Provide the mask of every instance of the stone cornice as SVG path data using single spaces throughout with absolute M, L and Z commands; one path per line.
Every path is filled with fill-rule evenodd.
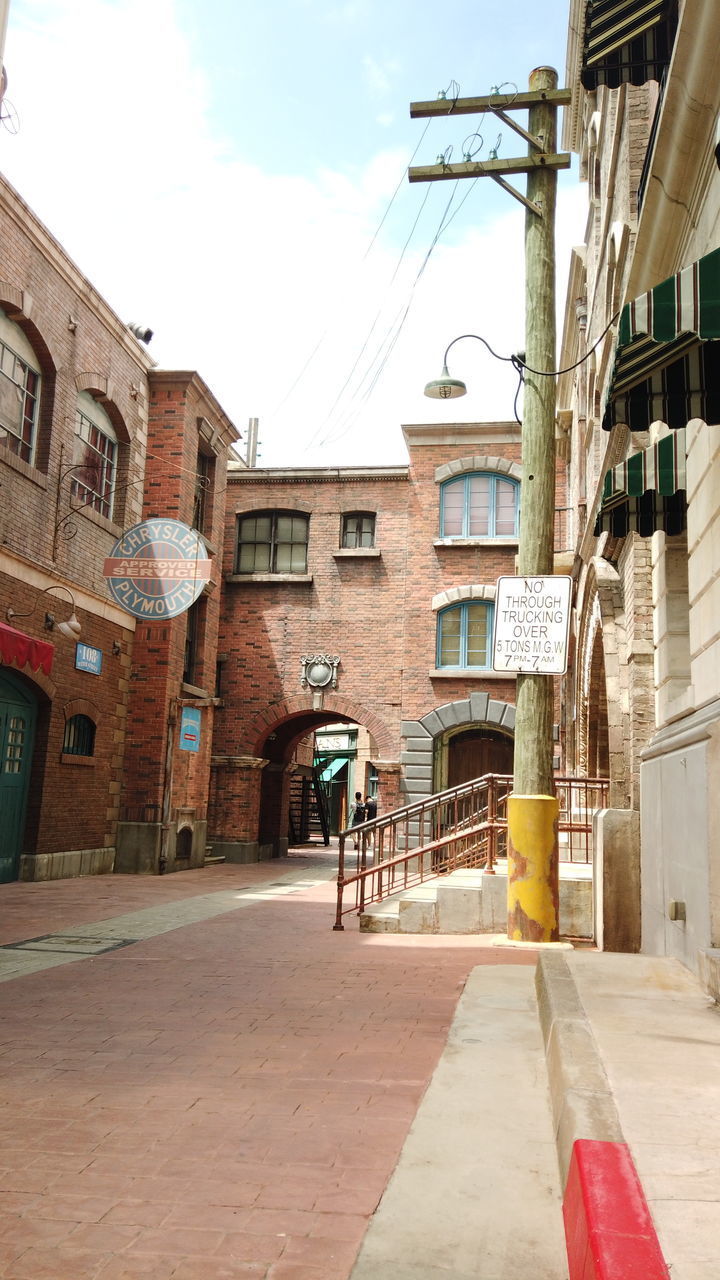
M 349 467 L 345 468 L 267 468 L 239 469 L 237 463 L 230 463 L 228 470 L 228 484 L 238 483 L 263 485 L 276 484 L 295 484 L 299 482 L 312 484 L 335 483 L 355 483 L 359 481 L 384 482 L 405 481 L 409 480 L 409 468 L 405 466 L 378 468 Z

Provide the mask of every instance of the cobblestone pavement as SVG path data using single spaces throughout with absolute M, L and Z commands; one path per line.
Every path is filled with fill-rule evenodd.
M 360 935 L 352 921 L 344 933 L 333 933 L 335 851 L 305 852 L 258 866 L 220 865 L 160 878 L 112 877 L 1 886 L 0 979 L 3 1079 L 0 1154 L 0 1275 L 6 1280 L 310 1280 L 345 1280 L 442 1050 L 467 974 L 480 963 L 534 964 L 534 954 L 492 951 L 485 939 Z

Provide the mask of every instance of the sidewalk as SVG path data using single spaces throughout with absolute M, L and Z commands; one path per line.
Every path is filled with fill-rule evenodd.
M 454 1124 L 472 1125 L 479 1098 L 492 1110 L 493 1074 L 464 1056 L 483 1057 L 471 1004 L 454 1044 L 445 1047 L 460 995 L 473 970 L 520 982 L 532 1017 L 533 953 L 502 954 L 481 937 L 390 937 L 333 931 L 335 854 L 318 851 L 256 866 L 221 865 L 160 878 L 111 877 L 10 886 L 0 889 L 3 1103 L 0 1151 L 0 1277 L 17 1280 L 346 1280 L 442 1053 L 446 1104 L 456 1108 Z M 454 1055 L 461 1088 L 448 1091 L 447 1053 Z M 558 1242 L 559 1198 L 550 1186 L 552 1233 Z M 549 1101 L 541 1087 L 538 1120 L 549 1127 Z M 453 1273 L 455 1240 L 439 1275 Z M 376 1280 L 393 1280 L 395 1268 L 375 1268 Z M 471 1213 L 464 1223 L 471 1240 L 476 1229 Z M 546 1280 L 563 1280 L 562 1261 Z M 496 1274 L 515 1278 L 514 1266 Z
M 573 1141 L 579 1138 L 628 1143 L 647 1200 L 672 1280 L 719 1280 L 720 1264 L 720 1011 L 690 972 L 673 959 L 646 956 L 576 952 L 541 959 L 540 1005 L 548 1046 L 548 1064 L 560 1163 L 566 1170 Z
M 492 937 L 333 933 L 335 851 L 318 849 L 251 866 L 220 865 L 160 878 L 117 876 L 0 888 L 0 1056 L 4 1070 L 0 1162 L 0 1278 L 6 1280 L 429 1280 L 567 1280 L 568 1268 L 560 1201 L 575 1140 L 629 1145 L 673 1280 L 720 1280 L 720 1221 L 720 1013 L 690 974 L 674 960 L 574 951 L 535 952 L 494 947 Z

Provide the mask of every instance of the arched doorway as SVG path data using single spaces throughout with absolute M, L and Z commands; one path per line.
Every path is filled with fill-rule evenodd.
M 24 832 L 28 787 L 32 762 L 37 710 L 37 701 L 27 686 L 9 670 L 3 668 L 0 672 L 0 884 L 17 879 Z
M 489 773 L 500 774 L 513 774 L 514 741 L 511 737 L 496 730 L 482 728 L 465 730 L 452 736 L 448 743 L 448 757 L 447 786 L 452 787 Z

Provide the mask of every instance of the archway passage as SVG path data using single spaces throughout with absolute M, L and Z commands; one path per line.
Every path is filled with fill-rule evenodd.
M 3 668 L 0 676 L 0 884 L 17 879 L 21 849 L 25 825 L 25 815 L 33 751 L 37 706 L 36 701 L 29 689 L 12 673 Z
M 387 812 L 400 804 L 400 764 L 388 755 L 393 739 L 387 726 L 372 710 L 328 694 L 323 700 L 316 693 L 269 707 L 250 727 L 243 725 L 238 740 L 229 744 L 232 754 L 213 756 L 208 830 L 215 851 L 230 861 L 255 861 L 259 858 L 281 856 L 289 847 L 320 835 L 315 829 L 310 787 L 317 799 L 316 783 L 320 766 L 314 757 L 314 731 L 327 727 L 355 727 L 358 731 L 358 746 L 353 765 L 353 776 L 342 783 L 345 798 L 348 790 L 362 790 L 364 794 L 377 783 L 378 802 Z M 329 819 L 325 822 L 321 839 L 329 838 Z M 361 730 L 365 739 L 360 746 Z
M 489 773 L 513 775 L 514 740 L 507 734 L 488 728 L 472 728 L 451 736 L 448 743 L 447 786 L 452 787 L 482 776 Z

